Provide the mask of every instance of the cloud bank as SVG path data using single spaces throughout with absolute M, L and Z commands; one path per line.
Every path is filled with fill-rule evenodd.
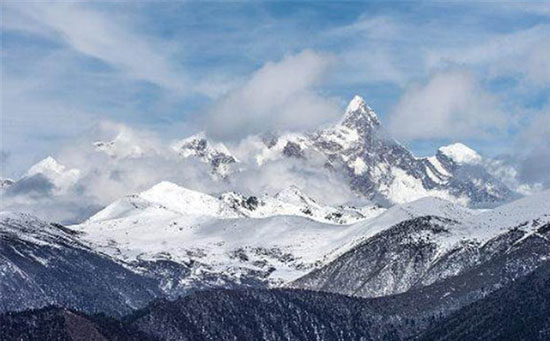
M 547 105 L 532 121 L 528 128 L 521 135 L 518 148 L 519 159 L 521 160 L 520 167 L 520 178 L 524 181 L 531 183 L 541 183 L 544 188 L 550 188 L 550 106 Z
M 312 158 L 308 161 L 284 158 L 268 161 L 259 166 L 254 163 L 238 164 L 239 171 L 226 180 L 208 176 L 211 170 L 210 165 L 204 163 L 195 158 L 182 158 L 155 134 L 149 131 L 138 130 L 119 123 L 103 122 L 55 156 L 61 165 L 54 164 L 55 172 L 48 168 L 31 172 L 3 191 L 0 209 L 27 212 L 49 220 L 70 224 L 80 222 L 114 201 L 124 196 L 143 191 L 162 181 L 170 181 L 190 189 L 216 195 L 228 191 L 235 191 L 250 195 L 259 195 L 263 193 L 274 194 L 293 185 L 298 186 L 315 199 L 328 204 L 341 204 L 357 200 L 344 179 L 324 168 L 324 160 Z M 61 181 L 70 175 L 72 181 Z M 106 140 L 97 141 L 98 136 Z M 74 179 L 73 174 L 78 174 L 78 178 Z M 56 161 L 47 161 L 47 165 Z
M 420 85 L 416 84 L 407 89 L 391 113 L 389 124 L 389 129 L 399 138 L 406 140 L 427 140 L 440 138 L 453 139 L 476 138 L 487 138 L 501 131 L 506 128 L 508 116 L 500 109 L 500 104 L 497 98 L 482 88 L 472 73 L 464 71 L 450 71 L 436 74 L 425 84 Z
M 240 87 L 230 92 L 216 103 L 207 113 L 205 119 L 205 127 L 210 136 L 224 140 L 238 140 L 252 134 L 269 131 L 289 131 L 306 130 L 334 120 L 339 114 L 339 109 L 335 102 L 329 98 L 320 95 L 315 88 L 326 73 L 334 59 L 330 56 L 309 50 L 305 50 L 298 54 L 288 56 L 277 62 L 268 62 L 253 74 L 247 82 Z

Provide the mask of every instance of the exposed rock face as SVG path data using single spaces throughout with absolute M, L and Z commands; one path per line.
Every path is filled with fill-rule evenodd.
M 14 181 L 10 179 L 0 179 L 0 189 L 3 189 L 8 187 L 14 184 Z
M 200 161 L 210 165 L 212 175 L 217 177 L 224 178 L 230 174 L 232 170 L 232 166 L 238 161 L 222 143 L 212 143 L 208 141 L 203 132 L 198 134 L 176 142 L 172 144 L 172 149 L 179 154 L 182 158 L 194 157 L 198 158 Z

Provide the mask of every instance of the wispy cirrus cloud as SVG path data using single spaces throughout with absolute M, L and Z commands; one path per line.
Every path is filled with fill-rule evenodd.
M 163 41 L 138 33 L 138 28 L 120 24 L 128 20 L 123 16 L 110 15 L 80 3 L 28 3 L 20 4 L 9 2 L 5 4 L 9 15 L 13 15 L 26 20 L 30 24 L 26 25 L 9 20 L 3 25 L 3 29 L 12 29 L 25 31 L 46 36 L 51 39 L 63 42 L 76 52 L 98 59 L 130 77 L 148 82 L 181 93 L 186 90 L 187 86 L 184 74 L 169 60 L 170 50 Z
M 392 111 L 389 120 L 389 128 L 398 137 L 405 140 L 455 139 L 480 138 L 489 138 L 506 128 L 510 118 L 501 108 L 497 97 L 483 89 L 472 73 L 464 70 L 456 70 L 435 74 L 426 84 L 410 86 Z
M 467 42 L 465 46 L 448 48 L 432 49 L 428 51 L 426 58 L 426 66 L 430 69 L 440 68 L 449 65 L 461 65 L 479 69 L 484 68 L 488 77 L 516 76 L 539 85 L 550 84 L 550 47 L 550 25 L 542 24 L 509 33 L 497 33 L 483 39 Z

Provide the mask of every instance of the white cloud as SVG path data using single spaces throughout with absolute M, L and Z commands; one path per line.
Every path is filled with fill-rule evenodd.
M 121 24 L 123 18 L 108 15 L 92 8 L 83 3 L 32 3 L 27 2 L 23 4 L 7 3 L 7 9 L 14 15 L 26 20 L 27 25 L 11 20 L 4 24 L 3 28 L 27 31 L 63 41 L 76 51 L 85 55 L 96 58 L 123 72 L 128 76 L 138 80 L 147 81 L 167 89 L 182 93 L 186 88 L 186 81 L 180 70 L 175 69 L 173 64 L 168 60 L 169 52 L 166 48 L 166 42 L 160 42 L 136 32 L 136 28 Z
M 324 167 L 326 159 L 319 155 L 308 155 L 308 161 L 297 159 L 285 158 L 268 161 L 259 166 L 252 160 L 239 166 L 240 170 L 232 175 L 227 181 L 218 181 L 208 175 L 211 169 L 209 165 L 192 158 L 183 159 L 155 134 L 148 131 L 138 130 L 122 124 L 110 122 L 103 122 L 68 145 L 54 157 L 66 170 L 74 169 L 79 177 L 59 191 L 57 174 L 28 174 L 2 194 L 3 198 L 0 209 L 28 212 L 49 220 L 70 223 L 82 221 L 103 207 L 126 195 L 143 191 L 162 181 L 170 181 L 191 189 L 214 194 L 232 190 L 253 195 L 260 195 L 264 193 L 274 194 L 293 185 L 300 187 L 308 194 L 323 203 L 330 204 L 340 204 L 348 202 L 359 202 L 357 196 L 351 191 L 344 178 Z M 108 150 L 97 150 L 93 143 L 99 138 L 113 143 Z M 134 152 L 137 147 L 141 152 Z
M 545 188 L 550 187 L 550 173 L 548 170 L 550 167 L 550 104 L 548 104 L 542 109 L 534 114 L 529 125 L 521 133 L 518 140 L 518 148 L 516 158 L 520 160 L 520 176 L 522 180 L 531 183 L 542 183 Z
M 149 116 L 167 117 L 176 102 L 186 97 L 188 89 L 185 77 L 174 61 L 172 43 L 160 37 L 152 37 L 144 33 L 144 29 L 137 24 L 138 15 L 127 11 L 122 14 L 117 5 L 112 12 L 102 11 L 102 4 L 46 2 L 2 2 L 2 29 L 6 34 L 5 41 L 11 43 L 2 56 L 2 150 L 12 156 L 1 166 L 5 176 L 18 177 L 26 167 L 47 155 L 58 151 L 60 147 L 86 130 L 104 116 L 115 120 L 152 121 Z M 144 94 L 143 88 L 151 89 L 155 95 L 148 99 Z M 158 87 L 143 87 L 143 81 Z
M 409 68 L 405 67 L 399 57 L 406 51 L 398 49 L 406 43 L 403 39 L 405 32 L 411 31 L 402 24 L 389 17 L 383 16 L 373 16 L 363 15 L 354 22 L 332 30 L 327 33 L 326 37 L 335 41 L 349 41 L 348 46 L 340 53 L 341 65 L 341 71 L 338 75 L 338 81 L 344 84 L 358 84 L 382 82 L 389 82 L 401 85 L 409 78 L 414 76 Z M 404 60 L 411 63 L 413 54 L 408 54 Z
M 245 84 L 229 93 L 218 101 L 207 114 L 205 120 L 206 129 L 211 136 L 222 139 L 239 139 L 248 135 L 264 131 L 277 130 L 288 131 L 309 129 L 330 121 L 337 117 L 339 109 L 335 102 L 318 94 L 315 87 L 322 78 L 333 61 L 332 57 L 306 50 L 296 55 L 290 55 L 278 62 L 269 62 L 253 74 Z
M 495 34 L 487 36 L 483 39 L 478 39 L 465 43 L 465 46 L 450 48 L 433 48 L 428 51 L 426 57 L 426 65 L 428 69 L 435 69 L 455 64 L 473 67 L 485 67 L 490 77 L 518 75 L 538 85 L 550 83 L 550 33 L 550 25 L 537 25 L 524 30 L 520 30 L 505 34 Z
M 486 138 L 506 127 L 507 117 L 500 109 L 498 100 L 482 88 L 471 73 L 464 71 L 450 71 L 434 75 L 425 85 L 413 85 L 406 91 L 392 111 L 389 122 L 389 128 L 397 137 L 406 140 L 427 140 L 437 138 L 457 139 L 464 138 Z
M 134 129 L 125 125 L 111 122 L 102 122 L 69 144 L 59 153 L 54 156 L 57 161 L 68 169 L 78 169 L 79 176 L 77 182 L 61 191 L 57 190 L 56 181 L 36 174 L 24 177 L 10 190 L 2 195 L 0 209 L 28 212 L 53 221 L 76 222 L 86 218 L 102 207 L 126 195 L 142 191 L 162 181 L 171 181 L 192 189 L 207 192 L 222 191 L 226 183 L 215 183 L 208 175 L 210 170 L 209 166 L 192 159 L 182 159 L 172 152 L 154 133 Z M 93 143 L 99 138 L 115 142 L 108 151 L 97 151 Z M 139 153 L 134 152 L 137 147 Z
M 346 203 L 361 202 L 357 195 L 352 191 L 344 178 L 335 172 L 332 172 L 324 167 L 326 160 L 324 157 L 315 158 L 315 155 L 308 155 L 308 161 L 299 159 L 287 158 L 282 158 L 265 162 L 260 166 L 253 167 L 253 164 L 248 164 L 249 168 L 235 175 L 232 180 L 232 185 L 236 190 L 257 195 L 264 193 L 268 193 L 272 195 L 293 185 L 299 187 L 307 194 L 322 204 L 337 205 Z

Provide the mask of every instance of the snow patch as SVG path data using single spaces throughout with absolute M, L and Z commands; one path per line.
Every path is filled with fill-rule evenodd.
M 353 162 L 349 163 L 353 170 L 355 175 L 360 175 L 364 173 L 367 169 L 367 167 L 365 163 L 362 159 L 358 157 Z
M 389 186 L 383 184 L 380 188 L 380 192 L 382 193 L 393 202 L 399 204 L 413 201 L 422 198 L 431 196 L 436 197 L 466 205 L 468 204 L 468 198 L 458 198 L 452 195 L 447 190 L 429 190 L 424 187 L 420 179 L 418 179 L 408 174 L 405 170 L 395 167 L 391 167 L 391 173 L 393 180 Z
M 439 173 L 445 176 L 450 177 L 451 175 L 445 168 L 437 158 L 436 156 L 431 156 L 433 157 L 428 157 L 427 159 L 434 167 Z

